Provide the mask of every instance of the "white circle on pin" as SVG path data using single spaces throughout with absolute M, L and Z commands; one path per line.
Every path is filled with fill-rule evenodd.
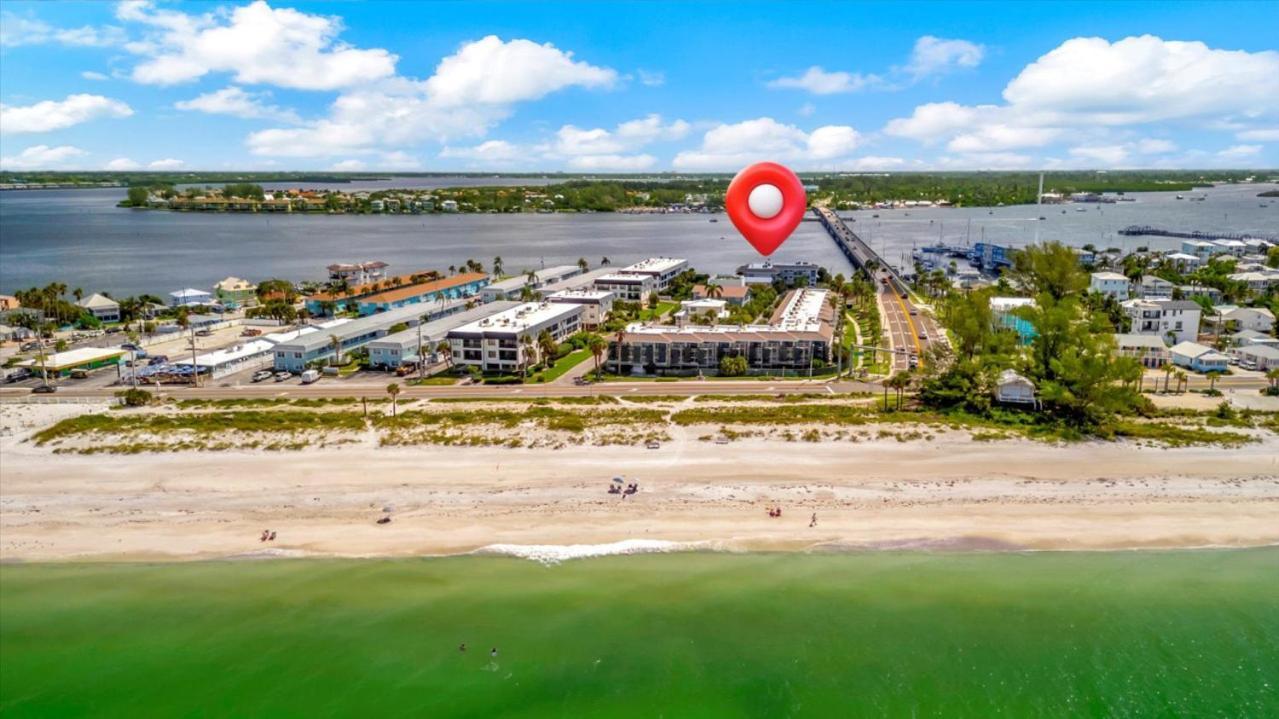
M 778 215 L 783 207 L 783 196 L 779 188 L 771 184 L 763 183 L 752 189 L 748 197 L 748 205 L 751 213 L 762 219 L 770 219 Z

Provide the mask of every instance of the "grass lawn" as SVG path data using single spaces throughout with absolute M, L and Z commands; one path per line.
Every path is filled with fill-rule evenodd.
M 640 312 L 640 321 L 650 321 L 657 320 L 665 316 L 679 307 L 679 303 L 670 301 L 659 301 L 658 306 L 654 309 L 648 309 L 647 307 Z
M 482 717 L 976 717 L 1101 716 L 1278 717 L 1279 549 L 1229 551 L 1034 553 L 679 554 L 611 557 L 547 567 L 521 560 L 481 557 L 436 559 L 0 565 L 0 715 L 7 717 L 271 716 Z
M 538 382 L 539 376 L 542 382 L 550 382 L 560 377 L 571 369 L 592 357 L 590 351 L 585 349 L 576 350 L 561 358 L 551 367 L 537 374 L 529 381 Z

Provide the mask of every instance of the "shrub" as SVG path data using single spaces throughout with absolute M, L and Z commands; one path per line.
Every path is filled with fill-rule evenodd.
M 122 399 L 125 407 L 140 407 L 150 405 L 154 399 L 152 394 L 146 390 L 138 388 L 131 388 L 124 391 L 116 393 L 116 396 Z

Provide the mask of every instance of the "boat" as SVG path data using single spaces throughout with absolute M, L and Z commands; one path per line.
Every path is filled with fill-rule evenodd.
M 1076 208 L 1076 212 L 1087 212 L 1087 208 L 1084 208 L 1080 207 L 1082 208 Z
M 1183 195 L 1179 194 L 1177 195 L 1176 195 L 1175 199 L 1180 200 L 1181 200 L 1185 199 Z
M 709 222 L 713 223 L 717 223 L 718 222 L 718 218 L 715 218 L 713 217 L 709 219 Z
M 1039 220 L 1041 221 L 1046 220 L 1046 217 L 1044 216 L 1039 216 L 1038 219 Z

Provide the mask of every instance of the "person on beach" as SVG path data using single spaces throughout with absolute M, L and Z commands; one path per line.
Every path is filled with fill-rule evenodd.
M 814 511 L 811 518 L 809 527 L 812 528 L 817 526 L 817 516 Z

